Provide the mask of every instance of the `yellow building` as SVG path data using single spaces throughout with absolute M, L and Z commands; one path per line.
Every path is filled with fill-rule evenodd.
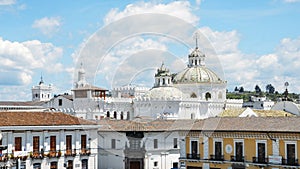
M 181 168 L 192 169 L 199 169 L 218 168 L 222 169 L 265 168 L 275 169 L 284 168 L 300 168 L 298 158 L 300 151 L 298 144 L 300 144 L 300 117 L 223 117 L 221 118 L 212 118 L 194 121 L 194 124 L 190 131 L 182 132 L 181 134 L 186 136 L 184 141 L 185 143 L 185 149 L 182 150 L 180 161 Z

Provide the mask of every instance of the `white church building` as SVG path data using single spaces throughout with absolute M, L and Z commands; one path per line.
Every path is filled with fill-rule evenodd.
M 242 100 L 231 100 L 226 99 L 226 92 L 227 82 L 220 77 L 205 65 L 205 55 L 196 47 L 188 56 L 188 65 L 181 71 L 175 74 L 170 72 L 163 63 L 159 68 L 155 75 L 155 81 L 154 86 L 150 89 L 145 87 L 135 86 L 126 86 L 115 88 L 110 91 L 111 95 L 108 96 L 108 90 L 91 85 L 85 80 L 85 71 L 82 64 L 78 72 L 78 80 L 72 90 L 72 100 L 69 96 L 59 95 L 62 97 L 56 97 L 51 99 L 46 106 L 61 111 L 86 119 L 92 119 L 99 120 L 105 118 L 113 119 L 132 120 L 137 117 L 141 118 L 164 119 L 201 119 L 215 116 L 226 109 L 242 108 Z

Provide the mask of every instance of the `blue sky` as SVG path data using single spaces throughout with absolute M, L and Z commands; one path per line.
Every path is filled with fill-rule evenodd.
M 283 92 L 285 80 L 290 82 L 290 92 L 300 93 L 300 80 L 297 73 L 300 69 L 300 0 L 253 0 L 245 1 L 233 0 L 221 1 L 217 0 L 175 1 L 123 1 L 119 0 L 107 1 L 42 1 L 0 0 L 0 62 L 0 100 L 30 100 L 32 86 L 37 84 L 42 73 L 45 83 L 54 84 L 54 94 L 70 92 L 74 82 L 73 76 L 75 72 L 79 55 L 84 43 L 88 41 L 93 34 L 109 24 L 127 16 L 139 14 L 144 12 L 163 13 L 180 18 L 200 29 L 201 33 L 206 36 L 215 50 L 222 66 L 224 77 L 227 81 L 229 91 L 233 90 L 235 86 L 242 86 L 247 90 L 253 90 L 256 84 L 260 85 L 263 90 L 268 83 L 272 83 L 279 92 Z M 190 49 L 179 48 L 174 43 L 152 36 L 135 37 L 120 44 L 107 56 L 108 62 L 118 62 L 118 54 L 127 55 L 133 55 L 141 49 L 156 48 L 173 54 L 185 61 Z M 97 86 L 109 88 L 111 79 L 108 75 L 116 65 L 105 64 L 102 73 L 96 73 L 97 78 L 90 82 Z M 153 81 L 152 76 L 141 73 L 139 79 L 151 87 Z M 185 64 L 176 64 L 170 61 L 168 66 L 175 72 L 184 68 Z M 124 70 L 131 70 L 134 68 L 124 64 Z M 162 59 L 158 57 L 156 63 L 160 63 Z M 139 63 L 147 62 L 147 60 L 140 60 Z

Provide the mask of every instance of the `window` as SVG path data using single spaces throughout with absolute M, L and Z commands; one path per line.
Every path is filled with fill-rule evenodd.
M 178 148 L 178 139 L 177 138 L 173 138 L 173 148 Z
M 192 155 L 198 154 L 198 141 L 191 141 L 191 151 Z
M 220 141 L 215 141 L 214 147 L 215 159 L 220 160 L 222 159 L 222 142 Z
M 86 151 L 87 145 L 87 139 L 86 135 L 81 135 L 81 151 Z
M 192 113 L 191 115 L 191 119 L 195 119 L 195 113 Z
M 58 102 L 58 106 L 62 106 L 62 99 L 59 99 Z
M 173 169 L 177 169 L 178 167 L 178 162 L 173 162 Z
M 266 150 L 266 144 L 262 142 L 258 142 L 260 143 L 257 143 L 257 162 L 265 163 L 263 162 L 265 162 Z
M 20 137 L 15 137 L 15 151 L 22 151 L 22 138 Z
M 158 162 L 156 160 L 154 163 L 154 167 L 157 167 L 158 166 Z
M 41 169 L 41 163 L 34 163 L 33 165 L 33 169 Z
M 68 160 L 67 165 L 67 169 L 73 169 L 73 161 L 72 160 Z
M 154 139 L 154 149 L 157 149 L 158 147 L 158 140 L 156 139 Z
M 56 150 L 56 136 L 50 136 L 50 150 L 51 152 L 55 152 Z
M 114 111 L 114 119 L 117 119 L 117 113 L 118 112 Z
M 88 169 L 88 160 L 87 159 L 83 159 L 82 162 L 82 169 Z
M 127 120 L 130 120 L 130 112 L 127 112 Z
M 235 141 L 235 161 L 240 161 L 240 162 L 244 161 L 243 152 L 243 141 Z
M 120 119 L 123 120 L 124 118 L 124 114 L 125 113 L 121 112 L 121 116 Z
M 57 169 L 57 162 L 51 162 L 50 165 L 50 169 Z
M 117 140 L 113 139 L 111 141 L 111 147 L 112 149 L 116 149 L 116 141 Z
M 284 160 L 285 164 L 291 165 L 293 165 L 297 164 L 296 159 L 297 155 L 296 154 L 296 141 L 295 143 L 293 142 L 288 142 L 288 144 L 287 142 L 285 146 L 286 150 L 286 160 L 285 162 Z
M 72 135 L 67 135 L 66 138 L 66 154 L 70 155 L 72 151 Z
M 111 112 L 107 111 L 107 117 L 110 117 L 110 113 Z
M 211 99 L 211 95 L 208 91 L 205 95 L 205 98 L 206 100 Z
M 38 153 L 39 151 L 40 144 L 39 143 L 39 136 L 33 136 L 33 152 Z

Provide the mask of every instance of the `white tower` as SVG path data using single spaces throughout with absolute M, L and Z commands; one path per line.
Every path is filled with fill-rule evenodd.
M 38 85 L 32 87 L 32 101 L 49 101 L 52 97 L 52 86 L 51 84 L 47 85 L 44 84 L 42 76 L 41 75 L 41 79 Z
M 157 68 L 157 73 L 155 75 L 155 82 L 154 87 L 155 87 L 172 86 L 173 82 L 172 84 L 172 79 L 170 71 L 164 66 L 164 64 L 163 62 L 161 66 L 158 70 Z

